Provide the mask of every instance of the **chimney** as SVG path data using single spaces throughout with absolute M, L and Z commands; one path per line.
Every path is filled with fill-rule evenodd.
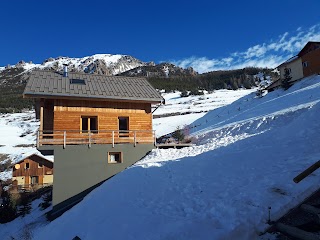
M 68 64 L 63 64 L 64 68 L 63 66 L 63 77 L 68 77 Z

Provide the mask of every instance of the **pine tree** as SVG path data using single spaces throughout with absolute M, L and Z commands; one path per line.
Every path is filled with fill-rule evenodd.
M 6 223 L 11 221 L 16 218 L 17 214 L 15 204 L 14 204 L 8 191 L 4 191 L 1 193 L 2 203 L 0 207 L 0 223 Z
M 284 70 L 284 77 L 282 81 L 282 87 L 286 90 L 290 87 L 290 83 L 289 82 L 292 78 L 290 75 L 290 70 L 286 67 Z
M 176 130 L 172 133 L 172 137 L 179 141 L 180 142 L 184 140 L 185 136 L 182 129 L 178 126 Z
M 29 197 L 28 194 L 22 194 L 21 199 L 21 206 L 20 206 L 18 211 L 18 215 L 23 217 L 30 213 L 32 207 L 31 206 L 31 202 Z
M 52 193 L 50 190 L 50 192 L 44 195 L 43 195 L 42 199 L 43 201 L 44 202 L 40 203 L 39 207 L 40 205 L 41 210 L 43 210 L 47 208 L 51 205 L 52 199 Z

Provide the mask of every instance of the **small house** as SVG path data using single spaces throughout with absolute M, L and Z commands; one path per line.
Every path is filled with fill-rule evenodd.
M 22 157 L 22 159 L 12 166 L 12 179 L 13 185 L 19 188 L 29 189 L 31 188 L 36 189 L 44 186 L 53 185 L 53 161 L 45 158 L 37 154 L 30 154 L 32 155 Z
M 152 128 L 152 107 L 162 102 L 161 96 L 149 83 L 145 78 L 135 77 L 110 76 L 68 72 L 66 67 L 63 72 L 41 71 L 34 71 L 30 76 L 23 94 L 24 98 L 34 98 L 36 103 L 36 114 L 40 120 L 40 125 L 37 140 L 37 147 L 40 153 L 54 155 L 55 163 L 55 175 L 53 187 L 53 211 L 57 212 L 74 204 L 80 200 L 90 191 L 104 181 L 138 161 L 155 147 L 155 133 Z

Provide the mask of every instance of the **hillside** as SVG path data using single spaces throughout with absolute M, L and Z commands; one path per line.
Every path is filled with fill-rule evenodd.
M 130 168 L 122 172 L 93 191 L 80 203 L 52 222 L 44 225 L 33 224 L 33 239 L 72 239 L 77 236 L 83 239 L 95 239 L 105 236 L 116 239 L 257 239 L 259 233 L 267 227 L 268 207 L 272 207 L 271 216 L 272 220 L 278 218 L 318 188 L 319 170 L 297 185 L 292 181 L 293 177 L 319 159 L 320 155 L 319 145 L 320 137 L 315 129 L 319 129 L 320 105 L 320 76 L 313 76 L 303 80 L 286 91 L 277 90 L 259 99 L 252 93 L 226 106 L 209 112 L 189 126 L 196 146 L 182 149 L 156 150 Z
M 198 90 L 203 89 L 209 91 L 220 89 L 229 89 L 236 90 L 240 88 L 244 88 L 249 89 L 257 86 L 261 84 L 265 80 L 270 83 L 273 79 L 274 80 L 278 79 L 278 75 L 270 69 L 266 68 L 245 68 L 241 69 L 230 70 L 220 71 L 216 71 L 205 73 L 193 75 L 188 74 L 188 75 L 177 76 L 171 75 L 167 78 L 154 76 L 150 76 L 148 80 L 155 88 L 159 89 L 163 89 L 169 92 L 174 90 L 187 91 L 185 90 L 191 91 L 196 94 Z

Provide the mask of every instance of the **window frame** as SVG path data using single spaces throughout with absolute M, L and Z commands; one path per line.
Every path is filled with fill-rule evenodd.
M 31 163 L 27 162 L 25 164 L 25 170 L 30 169 L 30 164 Z
M 116 164 L 123 163 L 123 153 L 121 152 L 108 152 L 108 163 L 111 164 Z M 119 161 L 111 161 L 111 155 L 116 155 L 119 154 Z
M 30 176 L 30 184 L 33 185 L 39 184 L 39 180 L 40 180 L 39 176 Z M 36 182 L 34 183 L 33 184 L 33 179 L 36 179 Z
M 43 164 L 42 163 L 38 163 L 38 168 L 43 168 Z
M 118 116 L 118 125 L 119 137 L 129 137 L 129 132 L 130 130 L 129 125 L 130 127 L 130 123 L 129 120 L 130 122 L 129 116 Z M 125 119 L 126 121 L 126 129 L 120 129 L 120 121 L 121 119 Z
M 98 116 L 93 116 L 81 115 L 80 120 L 80 131 L 81 133 L 86 134 L 90 132 L 90 133 L 94 133 L 94 134 L 98 133 L 99 129 L 99 123 Z M 95 124 L 96 129 L 92 130 L 91 127 L 91 119 L 96 119 L 96 124 Z M 87 128 L 88 128 L 87 130 L 83 130 L 83 119 L 87 119 Z

